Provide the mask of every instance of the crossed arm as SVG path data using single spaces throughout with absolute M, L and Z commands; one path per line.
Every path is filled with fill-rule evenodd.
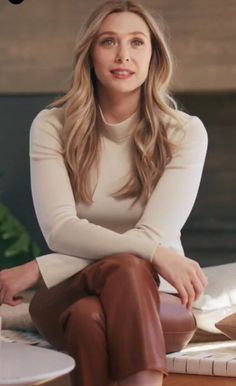
M 41 229 L 50 249 L 56 253 L 57 263 L 59 258 L 62 265 L 66 265 L 66 260 L 79 258 L 95 260 L 115 253 L 133 253 L 154 263 L 159 273 L 169 281 L 178 291 L 184 303 L 189 304 L 200 294 L 206 284 L 206 280 L 198 264 L 182 255 L 181 250 L 176 250 L 176 242 L 179 238 L 181 230 L 191 211 L 196 198 L 200 182 L 207 149 L 207 134 L 203 124 L 197 117 L 191 117 L 185 125 L 183 138 L 153 192 L 138 222 L 133 228 L 122 234 L 94 224 L 85 219 L 80 218 L 77 212 L 69 179 L 62 155 L 62 150 L 58 132 L 57 121 L 52 119 L 52 110 L 42 110 L 33 121 L 30 136 L 31 177 L 33 200 L 37 216 Z M 37 261 L 40 268 L 40 258 L 53 259 L 55 254 L 39 257 Z M 177 260 L 179 269 L 173 274 L 172 264 Z

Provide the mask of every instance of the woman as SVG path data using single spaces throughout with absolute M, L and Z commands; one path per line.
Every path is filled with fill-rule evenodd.
M 178 110 L 167 89 L 171 78 L 172 62 L 163 35 L 155 21 L 143 6 L 133 1 L 111 0 L 100 5 L 91 14 L 81 30 L 76 47 L 72 83 L 68 92 L 37 115 L 32 124 L 30 136 L 31 176 L 33 198 L 39 225 L 52 252 L 22 266 L 0 272 L 1 302 L 16 305 L 20 300 L 16 294 L 37 283 L 42 283 L 31 303 L 30 310 L 32 318 L 40 332 L 56 347 L 67 350 L 76 360 L 76 368 L 72 374 L 72 384 L 85 386 L 128 385 L 159 386 L 167 372 L 165 353 L 181 348 L 187 342 L 177 338 L 176 346 L 165 335 L 165 324 L 160 318 L 159 275 L 174 287 L 179 297 L 171 295 L 164 300 L 172 301 L 184 323 L 189 317 L 192 304 L 202 293 L 208 281 L 198 263 L 184 255 L 180 239 L 180 232 L 192 209 L 199 186 L 207 149 L 207 133 L 200 119 Z

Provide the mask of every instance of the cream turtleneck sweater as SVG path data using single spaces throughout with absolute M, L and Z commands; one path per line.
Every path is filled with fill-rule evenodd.
M 30 151 L 31 183 L 34 206 L 39 224 L 45 239 L 52 253 L 37 258 L 40 271 L 47 287 L 51 287 L 76 273 L 95 260 L 117 253 L 131 253 L 145 259 L 152 260 L 159 245 L 174 249 L 184 256 L 184 252 L 181 242 L 181 230 L 187 219 L 193 207 L 198 191 L 205 159 L 208 139 L 206 129 L 199 118 L 179 111 L 180 116 L 185 122 L 181 130 L 173 126 L 168 129 L 168 138 L 178 145 L 169 164 L 154 190 L 147 204 L 144 208 L 138 203 L 130 208 L 133 199 L 117 200 L 109 195 L 123 185 L 131 168 L 132 155 L 131 146 L 132 129 L 139 117 L 137 111 L 127 119 L 117 124 L 107 124 L 99 106 L 98 125 L 101 136 L 102 149 L 100 162 L 98 179 L 93 175 L 92 179 L 94 190 L 93 198 L 94 202 L 90 205 L 75 202 L 68 175 L 63 161 L 60 135 L 63 119 L 63 107 L 41 110 L 33 120 L 30 132 Z

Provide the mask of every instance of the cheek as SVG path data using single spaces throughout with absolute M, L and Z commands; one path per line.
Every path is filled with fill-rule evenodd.
M 97 54 L 92 57 L 92 61 L 95 67 L 99 66 L 100 62 L 101 62 L 101 58 L 100 55 L 99 55 L 96 53 Z
M 109 62 L 107 58 L 102 54 L 99 52 L 98 52 L 92 57 L 92 61 L 95 74 L 98 80 L 102 82 L 106 77 L 107 75 Z
M 140 69 L 142 73 L 142 74 L 146 76 L 148 72 L 150 63 L 150 60 L 147 60 L 147 56 L 146 58 L 144 54 L 144 57 L 143 55 L 139 63 L 140 65 Z
M 94 51 L 92 57 L 93 62 L 95 66 L 102 66 L 106 67 L 108 66 L 112 56 L 112 53 L 107 50 L 107 51 L 103 49 L 97 49 L 95 50 Z
M 104 60 L 103 61 L 103 56 L 100 50 L 98 49 L 94 49 L 94 50 L 91 57 L 92 57 L 92 61 L 94 65 L 95 66 L 99 66 L 101 62 L 101 64 L 102 64 Z
M 143 69 L 145 72 L 149 67 L 150 62 L 151 58 L 151 55 L 149 50 L 144 50 L 142 51 L 141 51 L 135 55 L 135 59 L 139 65 L 141 69 Z

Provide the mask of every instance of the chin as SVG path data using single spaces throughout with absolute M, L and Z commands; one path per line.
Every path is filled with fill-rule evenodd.
M 102 83 L 102 87 L 110 93 L 110 92 L 117 93 L 131 93 L 140 88 L 140 84 L 125 84 L 123 81 L 123 84 L 118 84 L 118 82 L 111 82 L 107 80 L 106 82 L 105 79 Z
M 126 84 L 122 84 L 124 85 L 119 84 L 121 85 L 118 85 L 111 87 L 111 89 L 117 92 L 133 92 L 139 88 L 139 85 L 131 85 L 133 86 Z

